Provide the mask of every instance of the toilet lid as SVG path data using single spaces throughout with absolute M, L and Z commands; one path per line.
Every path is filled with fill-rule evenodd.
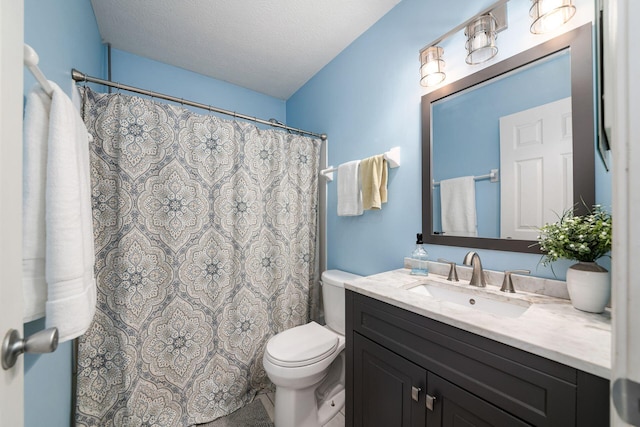
M 338 335 L 314 322 L 287 330 L 271 338 L 267 344 L 266 351 L 266 356 L 271 362 L 280 366 L 289 367 L 296 367 L 305 366 L 319 361 L 324 359 L 335 352 L 338 347 Z

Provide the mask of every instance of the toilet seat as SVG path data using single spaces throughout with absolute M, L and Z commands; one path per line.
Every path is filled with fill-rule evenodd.
M 337 351 L 339 346 L 339 338 L 337 334 L 320 325 L 315 322 L 310 323 L 292 328 L 277 335 L 270 339 L 266 347 L 265 356 L 269 361 L 275 365 L 283 367 L 301 367 L 310 365 L 316 363 L 329 357 Z

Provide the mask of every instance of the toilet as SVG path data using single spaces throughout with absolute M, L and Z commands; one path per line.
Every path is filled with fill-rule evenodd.
M 327 270 L 322 275 L 322 293 L 326 326 L 322 326 L 315 322 L 295 327 L 277 334 L 268 341 L 263 359 L 263 366 L 270 380 L 276 385 L 275 406 L 275 427 L 321 427 L 337 414 L 344 407 L 345 397 L 345 354 L 345 301 L 344 282 L 362 277 L 357 275 L 337 270 Z

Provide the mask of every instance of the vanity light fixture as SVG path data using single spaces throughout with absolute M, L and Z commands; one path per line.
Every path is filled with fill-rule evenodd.
M 498 49 L 495 43 L 497 36 L 497 23 L 492 13 L 479 16 L 465 27 L 465 35 L 467 39 L 465 46 L 468 53 L 465 62 L 470 65 L 479 64 L 488 61 L 498 53 Z
M 446 76 L 443 70 L 445 62 L 442 58 L 444 51 L 443 47 L 435 46 L 430 46 L 420 52 L 420 84 L 427 87 L 434 86 L 442 82 Z
M 530 9 L 529 14 L 533 21 L 530 28 L 530 32 L 534 34 L 542 34 L 554 30 L 570 20 L 576 12 L 576 8 L 573 4 L 573 0 L 532 0 L 532 5 Z
M 466 44 L 467 50 L 466 63 L 471 64 L 478 64 L 494 57 L 498 51 L 495 42 L 498 33 L 508 27 L 507 16 L 507 0 L 497 0 L 496 2 L 473 17 L 450 30 L 421 49 L 419 54 L 420 68 L 420 84 L 427 87 L 434 86 L 442 82 L 446 76 L 443 70 L 445 62 L 442 58 L 444 50 L 440 45 L 442 41 L 464 29 L 467 40 Z

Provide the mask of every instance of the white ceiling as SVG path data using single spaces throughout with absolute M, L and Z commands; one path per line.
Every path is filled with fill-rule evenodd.
M 115 48 L 193 71 L 282 99 L 287 99 L 323 67 L 399 2 L 399 0 L 148 0 L 91 0 L 103 41 Z

